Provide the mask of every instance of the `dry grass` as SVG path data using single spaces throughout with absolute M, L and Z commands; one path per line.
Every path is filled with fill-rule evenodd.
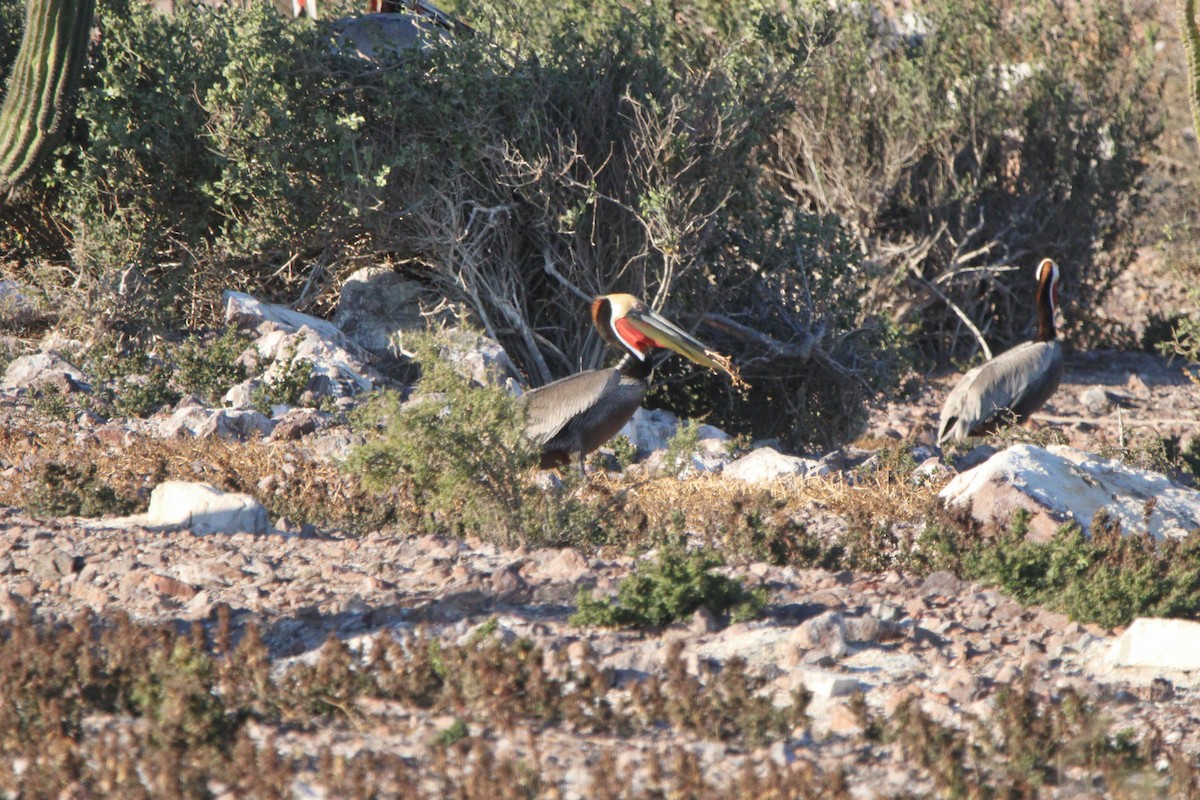
M 942 482 L 919 484 L 892 470 L 882 469 L 856 475 L 852 481 L 842 474 L 816 478 L 779 480 L 759 486 L 728 480 L 712 473 L 681 480 L 665 478 L 636 481 L 621 475 L 603 474 L 590 479 L 610 492 L 625 491 L 631 520 L 638 514 L 645 520 L 636 527 L 651 531 L 664 531 L 678 526 L 681 519 L 688 530 L 711 531 L 743 522 L 747 516 L 759 515 L 760 521 L 770 523 L 814 507 L 828 513 L 848 518 L 865 518 L 895 521 L 915 521 L 924 518 Z
M 15 465 L 14 471 L 0 480 L 0 504 L 27 508 L 34 492 L 45 488 L 38 484 L 40 464 L 95 465 L 95 482 L 112 488 L 119 497 L 144 510 L 152 489 L 164 480 L 206 481 L 224 490 L 252 494 L 264 504 L 273 517 L 287 515 L 295 521 L 361 530 L 373 529 L 412 511 L 398 493 L 383 497 L 377 492 L 368 493 L 353 476 L 343 473 L 336 464 L 317 458 L 295 443 L 262 441 L 232 442 L 216 438 L 161 439 L 138 437 L 126 444 L 112 445 L 99 440 L 94 434 L 77 434 L 62 427 L 45 426 L 38 428 L 7 425 L 0 429 L 0 462 Z

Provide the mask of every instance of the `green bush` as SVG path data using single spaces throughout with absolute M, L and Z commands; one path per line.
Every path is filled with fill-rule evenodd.
M 577 600 L 578 608 L 570 622 L 575 625 L 659 627 L 684 618 L 703 606 L 716 615 L 729 613 L 735 621 L 753 618 L 761 612 L 767 600 L 765 588 L 748 591 L 740 582 L 711 571 L 724 563 L 718 554 L 710 550 L 686 550 L 682 544 L 665 544 L 652 562 L 640 562 L 633 572 L 622 581 L 615 600 L 596 600 L 589 589 L 581 589 Z
M 229 388 L 247 379 L 246 367 L 236 361 L 251 343 L 251 339 L 239 333 L 236 328 L 229 327 L 218 337 L 206 341 L 193 335 L 175 348 L 172 354 L 176 365 L 175 380 L 184 391 L 193 392 L 209 402 L 218 402 Z
M 1007 530 L 994 539 L 980 539 L 976 532 L 956 534 L 944 528 L 929 534 L 923 544 L 939 553 L 937 568 L 952 568 L 965 578 L 995 585 L 1024 604 L 1040 604 L 1083 622 L 1094 622 L 1109 628 L 1127 624 L 1136 616 L 1153 616 L 1195 618 L 1200 614 L 1200 534 L 1157 542 L 1146 533 L 1123 533 L 1119 524 L 1102 513 L 1092 522 L 1090 538 L 1078 524 L 1065 525 L 1057 531 L 1051 541 L 1043 544 L 1026 540 L 1028 514 L 1020 511 Z
M 524 417 L 514 398 L 501 388 L 475 386 L 445 358 L 431 338 L 411 342 L 420 360 L 421 375 L 414 398 L 403 404 L 395 393 L 387 392 L 375 396 L 355 424 L 372 438 L 353 452 L 348 465 L 371 487 L 403 486 L 415 512 L 430 530 L 457 535 L 473 534 L 509 545 L 524 543 L 535 545 L 591 542 L 602 530 L 598 513 L 577 497 L 578 478 L 568 472 L 559 488 L 543 489 L 532 480 L 541 453 L 524 435 Z
M 1132 258 L 1139 181 L 1161 126 L 1160 87 L 1152 75 L 1155 23 L 1150 11 L 1010 2 L 937 0 L 921 4 L 909 33 L 850 4 L 819 13 L 805 66 L 791 90 L 796 112 L 774 138 L 767 162 L 780 190 L 802 210 L 838 215 L 855 234 L 878 303 L 894 308 L 894 324 L 919 327 L 918 342 L 933 352 L 959 356 L 976 351 L 974 337 L 949 304 L 962 311 L 994 344 L 1007 345 L 1026 337 L 1032 325 L 1030 270 L 1040 257 L 1055 257 L 1065 271 L 1066 322 L 1079 332 L 1089 318 L 1071 309 L 1092 307 Z

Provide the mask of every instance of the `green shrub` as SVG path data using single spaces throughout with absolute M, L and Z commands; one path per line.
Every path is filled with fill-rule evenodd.
M 662 463 L 665 473 L 674 477 L 680 477 L 691 467 L 693 456 L 698 452 L 699 444 L 699 429 L 701 422 L 691 419 L 682 422 L 667 444 Z
M 590 542 L 601 532 L 597 512 L 575 497 L 578 478 L 567 471 L 561 487 L 543 490 L 532 481 L 541 452 L 524 436 L 524 417 L 514 398 L 501 388 L 475 386 L 446 360 L 432 338 L 407 342 L 419 356 L 421 375 L 414 398 L 405 404 L 392 391 L 376 394 L 355 424 L 374 438 L 354 451 L 348 464 L 371 487 L 405 486 L 415 512 L 431 530 L 459 535 L 473 534 L 510 545 L 521 542 L 533 545 Z
M 266 380 L 253 389 L 252 398 L 255 408 L 265 415 L 270 416 L 272 406 L 279 404 L 293 406 L 300 405 L 306 392 L 312 382 L 314 363 L 309 359 L 296 357 L 296 343 L 292 342 L 286 349 L 277 363 L 282 363 L 282 368 L 270 380 Z
M 112 336 L 100 340 L 87 351 L 84 358 L 84 371 L 96 381 L 95 405 L 106 414 L 121 416 L 149 417 L 163 407 L 177 402 L 181 396 L 172 383 L 172 370 L 163 362 L 150 356 L 135 343 L 122 345 Z
M 1090 538 L 1077 523 L 1061 527 L 1047 544 L 1027 541 L 1027 514 L 1020 512 L 996 540 L 981 541 L 977 536 L 964 536 L 955 545 L 942 541 L 941 548 L 964 578 L 995 585 L 1024 604 L 1041 604 L 1083 622 L 1094 622 L 1108 628 L 1128 624 L 1135 616 L 1200 617 L 1200 534 L 1157 542 L 1146 533 L 1123 534 L 1120 525 L 1102 513 L 1092 522 Z
M 685 550 L 681 544 L 668 544 L 663 546 L 652 563 L 640 562 L 632 573 L 622 581 L 615 600 L 596 600 L 589 589 L 581 589 L 577 600 L 578 608 L 570 622 L 575 625 L 659 627 L 684 618 L 703 606 L 716 615 L 729 613 L 734 620 L 750 619 L 760 614 L 767 600 L 765 588 L 747 590 L 740 582 L 711 571 L 723 564 L 722 559 L 712 550 Z
M 80 466 L 51 461 L 38 466 L 33 488 L 28 492 L 27 509 L 32 514 L 48 517 L 72 516 L 95 517 L 107 515 L 122 515 L 132 513 L 137 505 L 135 501 L 122 496 L 99 475 L 96 465 L 90 464 Z
M 229 327 L 218 338 L 207 341 L 193 335 L 174 349 L 172 354 L 176 367 L 174 379 L 183 391 L 195 393 L 209 402 L 218 402 L 227 390 L 246 379 L 246 368 L 236 361 L 251 343 L 250 338 L 239 333 L 235 328 Z
M 1040 256 L 1056 257 L 1065 271 L 1066 323 L 1079 332 L 1089 318 L 1071 310 L 1092 307 L 1132 258 L 1139 180 L 1160 129 L 1159 83 L 1152 75 L 1155 21 L 1143 18 L 1150 10 L 1112 12 L 1097 8 L 1008 2 L 939 0 L 919 7 L 919 29 L 905 34 L 850 4 L 818 12 L 806 64 L 791 87 L 796 113 L 775 137 L 767 159 L 781 191 L 801 209 L 840 216 L 854 233 L 876 291 L 875 302 L 895 307 L 894 325 L 917 327 L 917 342 L 928 352 L 963 357 L 978 349 L 973 335 L 955 310 L 961 311 L 994 344 L 1007 345 L 1027 337 L 1032 323 L 1030 270 Z M 1129 35 L 1143 24 L 1144 38 Z

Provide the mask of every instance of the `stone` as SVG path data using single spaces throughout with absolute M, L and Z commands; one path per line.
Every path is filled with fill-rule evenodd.
M 186 527 L 198 534 L 246 532 L 251 533 L 265 533 L 269 528 L 266 509 L 249 495 L 226 493 L 207 483 L 179 481 L 168 481 L 157 485 L 151 494 L 149 511 L 144 516 L 144 524 L 151 527 Z
M 807 669 L 801 669 L 798 674 L 799 682 L 817 698 L 827 699 L 850 695 L 861 687 L 860 681 L 852 675 L 841 674 L 825 670 Z
M 481 385 L 504 386 L 508 377 L 520 374 L 501 345 L 488 337 L 471 330 L 459 328 L 451 328 L 443 331 L 441 356 L 449 361 L 460 375 Z
M 306 435 L 316 432 L 326 415 L 314 409 L 306 408 L 291 409 L 280 419 L 276 422 L 273 429 L 268 437 L 270 441 L 295 441 Z
M 819 462 L 799 457 L 782 454 L 770 447 L 761 447 L 727 465 L 722 472 L 725 476 L 750 483 L 763 483 L 788 478 L 805 477 L 819 469 Z
M 1101 386 L 1092 386 L 1080 393 L 1079 400 L 1089 413 L 1097 416 L 1108 412 L 1111 407 L 1111 403 L 1107 393 Z
M 8 365 L 0 382 L 0 388 L 7 389 L 25 388 L 32 389 L 48 386 L 52 386 L 65 393 L 83 390 L 86 385 L 86 378 L 80 371 L 54 352 L 42 352 L 13 359 Z
M 426 325 L 421 302 L 429 293 L 421 283 L 407 279 L 389 267 L 367 267 L 350 274 L 343 283 L 333 321 L 347 337 L 379 358 L 399 360 L 409 355 L 403 350 L 402 337 L 405 333 L 425 330 Z
M 922 486 L 938 483 L 948 478 L 951 472 L 942 459 L 936 456 L 932 456 L 923 460 L 911 473 L 910 479 L 915 485 Z
M 365 353 L 339 332 L 333 339 L 323 336 L 326 327 L 318 329 L 305 325 L 295 332 L 279 329 L 269 330 L 254 342 L 261 355 L 272 363 L 259 378 L 261 384 L 273 384 L 284 378 L 297 360 L 304 360 L 312 365 L 307 389 L 317 397 L 324 396 L 345 397 L 371 391 L 378 376 L 364 362 Z
M 920 589 L 921 593 L 926 597 L 958 597 L 965 591 L 966 583 L 957 577 L 953 572 L 945 571 L 936 571 L 927 576 Z
M 1006 524 L 1016 510 L 1023 508 L 1030 512 L 1029 539 L 1045 543 L 1063 522 L 1074 521 L 1087 529 L 1098 510 L 1105 509 L 1129 532 L 1148 530 L 1156 539 L 1181 537 L 1200 527 L 1200 491 L 1186 488 L 1157 473 L 1128 467 L 1115 460 L 1101 458 L 1073 448 L 1057 445 L 1044 448 L 1022 443 L 1002 451 L 984 463 L 955 477 L 938 495 L 950 506 L 967 507 L 979 522 Z
M 714 632 L 720 629 L 720 622 L 706 606 L 702 606 L 692 614 L 688 624 L 688 630 L 695 635 L 703 635 Z
M 412 50 L 431 46 L 440 40 L 450 39 L 447 30 L 418 15 L 407 13 L 374 13 L 341 18 L 332 23 L 337 34 L 334 45 L 341 54 L 356 57 L 369 62 L 387 61 Z
M 493 572 L 491 578 L 491 588 L 493 593 L 504 598 L 510 598 L 525 590 L 527 586 L 525 580 L 520 576 L 520 564 L 511 564 Z
M 160 438 L 218 438 L 228 441 L 245 441 L 261 438 L 271 433 L 276 423 L 259 411 L 238 409 L 211 409 L 196 405 L 189 405 L 176 410 L 158 423 L 157 430 Z
M 677 416 L 668 410 L 639 408 L 616 436 L 625 436 L 636 448 L 639 456 L 645 456 L 657 451 L 665 450 L 678 429 L 679 421 Z
M 540 562 L 540 571 L 546 579 L 556 582 L 575 582 L 589 573 L 590 569 L 587 560 L 579 551 L 572 548 L 537 550 L 533 557 Z
M 1111 658 L 1113 664 L 1122 667 L 1137 667 L 1184 670 L 1200 670 L 1200 622 L 1179 619 L 1149 618 L 1135 618 L 1127 629 L 1112 645 Z
M 845 702 L 837 704 L 830 708 L 827 719 L 827 727 L 830 733 L 847 736 L 856 736 L 862 733 L 864 729 L 860 718 Z
M 280 329 L 287 333 L 296 333 L 307 326 L 318 337 L 344 347 L 354 347 L 335 324 L 288 308 L 284 306 L 265 303 L 248 294 L 227 289 L 223 294 L 226 322 L 246 328 L 257 328 L 264 322 L 272 323 L 273 328 Z
M 846 625 L 843 615 L 837 612 L 828 611 L 802 623 L 796 629 L 792 640 L 796 646 L 806 651 L 805 660 L 810 662 L 824 658 L 837 659 L 847 652 L 846 638 Z

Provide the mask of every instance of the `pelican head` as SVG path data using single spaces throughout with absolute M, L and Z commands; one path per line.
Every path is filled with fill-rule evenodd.
M 644 363 L 655 348 L 669 349 L 702 366 L 728 374 L 736 385 L 743 382 L 727 357 L 715 352 L 654 311 L 638 298 L 629 294 L 620 293 L 595 297 L 592 306 L 592 318 L 597 329 L 606 341 L 625 350 Z

